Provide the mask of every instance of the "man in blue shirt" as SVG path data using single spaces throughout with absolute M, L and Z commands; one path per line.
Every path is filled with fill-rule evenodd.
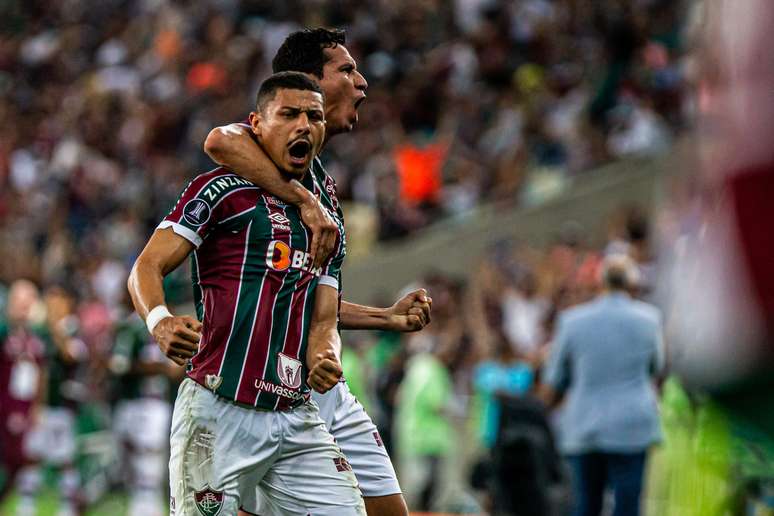
M 558 393 L 566 392 L 566 400 L 559 421 L 559 447 L 569 461 L 572 470 L 575 495 L 575 516 L 597 516 L 601 513 L 604 490 L 607 485 L 613 490 L 615 503 L 614 516 L 637 516 L 647 448 L 661 438 L 653 379 L 663 364 L 662 318 L 655 307 L 631 298 L 626 290 L 636 285 L 636 265 L 627 257 L 615 254 L 605 259 L 603 266 L 604 292 L 594 300 L 574 307 L 561 314 L 556 334 L 544 373 L 543 399 L 550 404 L 556 401 Z

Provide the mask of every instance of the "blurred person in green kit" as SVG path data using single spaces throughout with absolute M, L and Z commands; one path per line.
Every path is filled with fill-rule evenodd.
M 404 378 L 398 390 L 396 403 L 395 434 L 397 441 L 398 463 L 407 504 L 411 510 L 428 510 L 439 494 L 438 489 L 442 475 L 444 459 L 450 455 L 455 445 L 455 436 L 450 420 L 454 400 L 453 367 L 457 360 L 464 336 L 462 324 L 457 316 L 457 298 L 454 285 L 434 286 L 434 324 L 412 338 L 407 345 L 415 353 L 408 361 Z

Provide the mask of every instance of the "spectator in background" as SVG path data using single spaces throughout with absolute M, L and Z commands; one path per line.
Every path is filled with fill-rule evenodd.
M 453 400 L 453 381 L 449 365 L 454 353 L 454 340 L 437 340 L 430 349 L 419 353 L 409 360 L 405 376 L 398 393 L 397 433 L 399 460 L 402 482 L 408 507 L 414 510 L 429 510 L 432 502 L 438 495 L 439 482 L 443 472 L 443 460 L 452 450 L 455 445 L 454 435 L 447 413 Z
M 394 436 L 397 441 L 399 472 L 409 510 L 429 510 L 439 495 L 444 472 L 444 460 L 452 451 L 456 443 L 450 417 L 454 414 L 455 390 L 455 369 L 460 363 L 459 359 L 465 342 L 464 329 L 459 317 L 459 291 L 454 282 L 442 277 L 427 278 L 428 290 L 433 293 L 433 322 L 422 332 L 411 336 L 406 345 L 413 354 L 405 364 L 405 375 L 397 391 Z
M 655 270 L 654 255 L 650 246 L 650 226 L 647 213 L 637 206 L 632 206 L 623 210 L 620 216 L 621 220 L 617 222 L 621 227 L 613 227 L 610 240 L 604 251 L 606 255 L 615 254 L 624 254 L 632 258 L 638 267 L 639 279 L 637 287 L 638 295 L 647 297 L 651 293 L 655 283 Z
M 518 355 L 528 361 L 537 364 L 541 353 L 541 347 L 545 342 L 544 338 L 543 323 L 548 313 L 549 303 L 537 293 L 537 283 L 534 273 L 530 270 L 524 269 L 516 283 L 516 288 L 508 289 L 503 298 L 502 308 L 503 314 L 503 326 L 509 341 Z
M 107 366 L 114 377 L 113 395 L 116 400 L 113 416 L 113 431 L 119 446 L 123 478 L 129 498 L 128 516 L 159 516 L 165 513 L 164 486 L 168 469 L 169 441 L 172 407 L 170 400 L 174 399 L 174 391 L 184 376 L 184 368 L 167 359 L 149 333 L 143 321 L 133 309 L 127 292 L 125 300 L 125 316 L 115 327 L 115 343 Z
M 28 280 L 16 280 L 9 290 L 7 312 L 0 311 L 0 405 L 2 412 L 0 419 L 0 472 L 2 479 L 0 486 L 0 503 L 8 491 L 13 487 L 16 475 L 25 464 L 27 459 L 24 453 L 24 440 L 30 427 L 34 425 L 42 401 L 45 384 L 46 346 L 38 327 L 35 323 L 35 311 L 40 305 L 40 295 L 36 286 Z
M 480 398 L 482 406 L 481 438 L 486 448 L 492 448 L 496 442 L 500 415 L 500 405 L 497 400 L 497 395 L 517 397 L 525 395 L 532 386 L 533 378 L 533 370 L 529 365 L 518 359 L 509 342 L 502 337 L 496 340 L 496 347 L 492 356 L 484 360 L 475 368 L 473 379 L 475 389 Z
M 559 420 L 560 449 L 567 456 L 572 470 L 575 496 L 574 516 L 596 516 L 600 514 L 606 485 L 613 489 L 615 503 L 614 516 L 635 516 L 639 514 L 640 497 L 646 454 L 649 447 L 660 439 L 656 397 L 652 380 L 663 362 L 661 316 L 655 307 L 631 299 L 626 290 L 636 284 L 637 269 L 631 259 L 622 255 L 611 255 L 604 260 L 602 272 L 605 291 L 594 300 L 577 306 L 561 314 L 551 352 L 544 372 L 542 398 L 550 405 L 557 401 L 559 393 L 566 392 L 566 402 Z
M 74 294 L 65 288 L 57 286 L 48 289 L 44 296 L 47 322 L 46 340 L 49 347 L 46 371 L 46 386 L 45 403 L 24 443 L 25 453 L 31 462 L 19 472 L 18 489 L 21 496 L 16 514 L 23 516 L 35 514 L 35 500 L 43 484 L 43 465 L 53 466 L 59 473 L 59 488 L 62 501 L 59 514 L 65 516 L 78 514 L 83 502 L 79 474 L 76 468 L 76 414 L 78 403 L 86 399 L 87 391 L 83 376 L 83 367 L 88 364 L 89 354 L 86 345 L 79 337 L 79 321 L 74 312 L 76 307 Z

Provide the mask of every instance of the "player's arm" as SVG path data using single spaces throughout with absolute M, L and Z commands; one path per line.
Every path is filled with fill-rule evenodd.
M 206 138 L 204 145 L 205 152 L 217 163 L 227 168 L 284 201 L 298 207 L 303 221 L 312 230 L 312 243 L 310 253 L 315 267 L 321 266 L 334 249 L 337 226 L 318 199 L 298 181 L 286 178 L 251 136 L 248 128 L 240 124 L 231 124 L 213 129 Z
M 180 265 L 195 247 L 189 240 L 177 234 L 170 228 L 156 229 L 132 268 L 127 284 L 135 309 L 148 326 L 149 330 L 165 355 L 179 365 L 183 365 L 197 351 L 200 335 L 201 323 L 190 316 L 173 316 L 166 307 L 163 286 L 163 278 Z
M 310 326 L 306 360 L 309 373 L 307 381 L 312 388 L 321 393 L 326 392 L 335 386 L 343 374 L 340 362 L 341 341 L 337 329 L 338 297 L 338 290 L 328 285 L 319 285 L 317 290 L 312 320 Z
M 355 304 L 344 301 L 341 302 L 340 329 L 379 330 L 406 332 L 420 331 L 429 323 L 431 318 L 432 300 L 427 294 L 426 289 L 418 289 L 407 294 L 390 307 L 386 308 L 379 308 Z

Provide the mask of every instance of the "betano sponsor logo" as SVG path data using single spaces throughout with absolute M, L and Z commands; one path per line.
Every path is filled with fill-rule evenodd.
M 296 401 L 305 398 L 305 395 L 299 392 L 277 384 L 256 378 L 255 383 L 256 389 L 274 394 L 286 398 Z
M 269 246 L 267 250 L 266 261 L 267 266 L 278 271 L 284 271 L 290 268 L 309 272 L 316 276 L 320 276 L 322 268 L 320 267 L 314 269 L 310 269 L 311 263 L 311 255 L 307 252 L 289 247 L 285 242 L 275 240 L 270 242 Z

